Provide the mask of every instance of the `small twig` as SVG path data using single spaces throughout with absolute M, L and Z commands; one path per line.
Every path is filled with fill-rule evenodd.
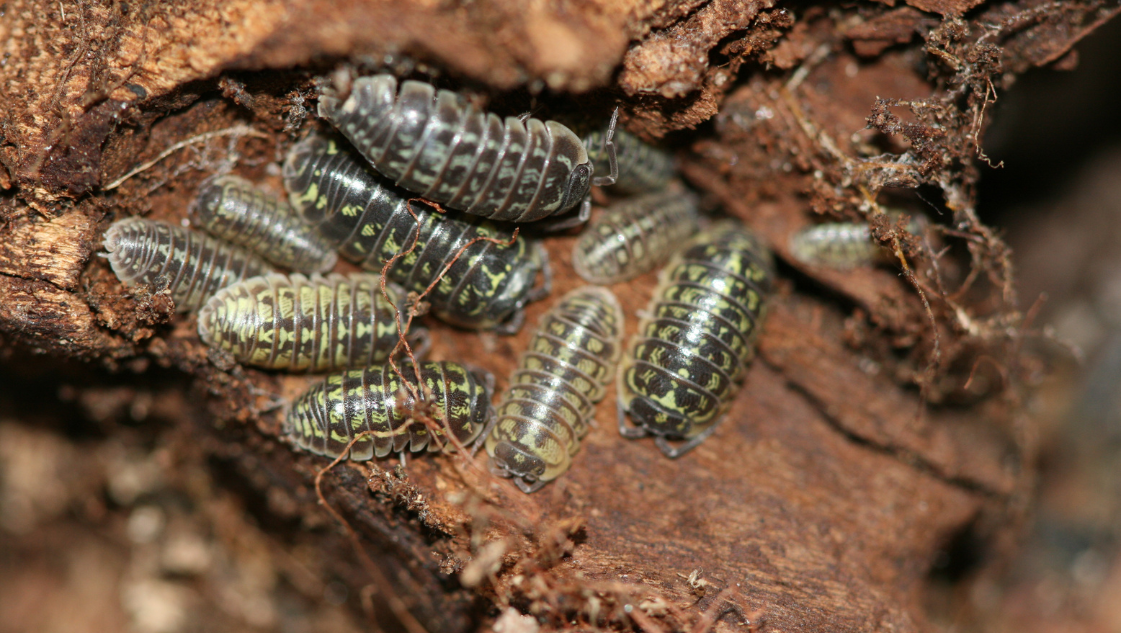
M 240 124 L 232 127 L 200 134 L 175 144 L 162 152 L 155 158 L 140 165 L 103 188 L 106 191 L 114 189 L 132 177 L 149 169 L 176 151 L 197 143 L 224 136 L 249 136 L 257 138 L 268 138 L 268 136 L 247 125 Z
M 409 633 L 429 633 L 408 610 L 387 579 L 362 546 L 357 533 L 345 518 L 327 502 L 322 492 L 321 484 L 324 475 L 345 459 L 353 445 L 371 432 L 357 434 L 330 464 L 317 472 L 314 484 L 318 500 L 343 527 L 355 551 L 362 560 L 363 565 L 373 578 L 393 613 Z

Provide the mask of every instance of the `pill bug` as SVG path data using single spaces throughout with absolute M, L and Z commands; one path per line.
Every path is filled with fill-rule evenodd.
M 516 485 L 525 492 L 532 493 L 566 471 L 593 419 L 595 403 L 603 398 L 607 384 L 612 380 L 621 351 L 623 315 L 619 302 L 611 292 L 603 288 L 588 286 L 570 292 L 544 315 L 499 404 L 494 428 L 486 441 L 486 448 L 493 461 L 492 471 L 498 476 L 513 477 Z
M 581 223 L 590 210 L 589 187 L 614 183 L 614 166 L 609 176 L 593 177 L 593 167 L 581 139 L 567 127 L 555 121 L 542 121 L 535 118 L 501 117 L 478 110 L 461 95 L 417 81 L 398 82 L 392 75 L 383 74 L 355 79 L 345 100 L 328 89 L 319 99 L 318 113 L 340 130 L 374 167 L 401 187 L 447 207 L 493 219 L 516 222 L 529 222 L 565 213 L 583 203 L 580 216 L 555 228 Z M 614 149 L 609 141 L 604 151 L 613 167 Z
M 663 269 L 653 297 L 631 341 L 618 378 L 620 434 L 633 439 L 653 434 L 657 446 L 669 457 L 676 458 L 698 445 L 716 428 L 745 377 L 747 366 L 754 353 L 754 343 L 765 312 L 765 299 L 773 277 L 771 255 L 756 236 L 734 222 L 721 222 L 698 236 Z M 635 426 L 626 425 L 625 415 L 628 411 Z M 669 441 L 684 440 L 675 447 Z
M 292 404 L 285 417 L 283 432 L 296 445 L 318 455 L 338 457 L 355 437 L 364 432 L 371 433 L 360 438 L 350 450 L 349 458 L 355 462 L 386 456 L 393 452 L 451 450 L 455 444 L 446 436 L 448 429 L 461 446 L 477 441 L 495 412 L 489 401 L 494 379 L 489 374 L 452 362 L 420 362 L 418 385 L 417 372 L 409 362 L 400 366 L 400 375 L 389 365 L 380 365 L 328 375 L 325 380 L 314 385 Z M 444 427 L 437 430 L 421 420 L 422 414 Z M 414 398 L 406 383 L 423 395 L 423 402 Z
M 861 266 L 870 266 L 891 261 L 892 254 L 872 237 L 870 225 L 864 222 L 840 222 L 818 224 L 801 230 L 792 235 L 789 242 L 790 255 L 803 264 L 821 266 L 841 270 L 845 270 Z M 922 232 L 922 224 L 920 220 L 911 217 L 906 224 L 906 230 L 914 234 Z M 889 213 L 893 221 L 903 216 L 897 213 Z
M 339 248 L 343 257 L 379 274 L 387 261 L 417 241 L 410 254 L 395 262 L 386 277 L 408 291 L 420 293 L 439 277 L 439 282 L 425 298 L 435 316 L 454 325 L 470 329 L 496 328 L 505 333 L 517 331 L 524 317 L 524 306 L 549 294 L 550 274 L 546 252 L 537 241 L 519 237 L 511 242 L 513 231 L 477 217 L 441 214 L 417 199 L 410 200 L 366 167 L 363 162 L 333 140 L 312 135 L 292 147 L 284 164 L 283 177 L 293 206 Z M 545 280 L 540 288 L 533 288 L 539 270 Z
M 125 285 L 142 285 L 157 291 L 166 289 L 179 312 L 197 309 L 220 288 L 245 278 L 273 271 L 272 267 L 258 257 L 239 247 L 228 244 L 216 238 L 164 222 L 136 217 L 115 221 L 106 232 L 103 243 L 111 269 Z
M 588 282 L 605 285 L 627 280 L 650 270 L 662 263 L 698 230 L 697 199 L 693 194 L 677 186 L 668 190 L 627 199 L 612 205 L 592 221 L 583 231 L 573 250 L 573 265 L 577 273 Z
M 330 371 L 385 362 L 399 340 L 395 305 L 401 300 L 390 286 L 387 290 L 392 300 L 386 300 L 380 290 L 380 279 L 377 275 L 361 273 L 348 275 L 332 274 L 325 277 L 315 274 L 310 277 L 295 273 L 290 275 L 272 274 L 247 279 L 219 290 L 199 312 L 198 329 L 201 340 L 209 346 L 228 352 L 239 362 L 260 367 L 293 371 Z M 415 330 L 412 334 L 414 339 L 420 334 Z
M 285 202 L 244 179 L 233 175 L 225 175 L 209 179 L 202 184 L 189 212 L 206 232 L 227 241 L 245 247 L 272 263 L 303 273 L 324 272 L 333 268 L 337 259 L 337 254 L 329 243 L 312 227 L 307 226 L 299 215 Z
M 676 170 L 675 160 L 672 154 L 647 143 L 635 135 L 621 129 L 614 129 L 612 140 L 617 166 L 617 174 L 611 193 L 636 194 L 660 190 L 673 181 Z M 584 142 L 595 173 L 608 173 L 610 169 L 610 158 L 605 150 L 606 130 L 597 130 L 585 136 Z

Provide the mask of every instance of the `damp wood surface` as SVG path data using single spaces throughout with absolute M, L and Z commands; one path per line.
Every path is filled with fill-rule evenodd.
M 927 631 L 922 594 L 932 567 L 954 538 L 972 529 L 991 542 L 1006 540 L 1022 518 L 1036 450 L 1019 395 L 1033 363 L 1016 338 L 1028 329 L 1000 238 L 977 221 L 972 202 L 984 157 L 978 144 L 997 92 L 1028 68 L 1061 62 L 1073 44 L 1119 11 L 1108 2 L 984 4 L 939 0 L 789 8 L 780 2 L 735 0 L 427 3 L 285 0 L 165 5 L 53 3 L 13 0 L 0 7 L 0 98 L 22 106 L 0 112 L 0 346 L 83 361 L 88 372 L 135 372 L 139 382 L 154 365 L 191 377 L 167 415 L 179 435 L 177 458 L 220 470 L 229 493 L 280 543 L 315 543 L 323 572 L 344 580 L 354 617 L 386 630 L 466 631 L 487 629 L 507 607 L 532 615 L 548 630 L 631 627 L 652 632 L 701 629 L 785 631 Z M 272 163 L 315 121 L 315 78 L 340 65 L 386 62 L 486 96 L 507 115 L 538 107 L 546 117 L 604 121 L 617 102 L 627 128 L 678 153 L 683 178 L 711 209 L 742 219 L 771 245 L 782 265 L 758 354 L 727 418 L 713 437 L 679 460 L 668 460 L 647 440 L 623 440 L 616 430 L 615 388 L 610 389 L 568 473 L 531 496 L 488 474 L 485 456 L 422 455 L 334 467 L 322 477 L 323 499 L 345 519 L 358 544 L 320 504 L 313 482 L 328 460 L 294 452 L 279 437 L 282 407 L 316 379 L 231 367 L 199 344 L 193 316 L 175 315 L 166 294 L 124 290 L 97 253 L 107 224 L 133 214 L 180 223 L 199 183 L 220 167 L 279 189 Z M 922 243 L 880 224 L 879 238 L 908 262 L 841 273 L 792 262 L 786 245 L 792 233 L 822 219 L 868 219 L 868 203 L 880 193 L 955 230 Z M 433 360 L 469 361 L 494 373 L 500 394 L 538 319 L 557 297 L 582 284 L 571 267 L 572 234 L 546 239 L 556 281 L 549 299 L 529 305 L 526 327 L 515 336 L 463 332 L 433 323 Z M 615 286 L 631 336 L 657 282 L 654 272 Z M 908 192 L 919 186 L 940 190 L 939 210 Z M 956 250 L 942 258 L 940 239 L 955 240 Z

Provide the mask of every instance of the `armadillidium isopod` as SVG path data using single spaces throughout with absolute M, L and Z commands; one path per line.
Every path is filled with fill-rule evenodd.
M 110 265 L 118 278 L 127 285 L 143 285 L 154 291 L 166 290 L 170 295 L 178 312 L 198 309 L 219 289 L 242 279 L 273 271 L 272 267 L 263 260 L 241 248 L 226 243 L 213 237 L 160 221 L 132 217 L 114 222 L 105 233 L 104 244 Z
M 499 116 L 476 109 L 462 95 L 417 81 L 398 82 L 392 75 L 383 74 L 355 79 L 345 100 L 328 91 L 321 95 L 317 112 L 339 129 L 374 167 L 401 187 L 447 207 L 497 220 L 525 223 L 568 212 L 587 200 L 590 186 L 613 184 L 614 175 L 593 178 L 593 166 L 580 137 L 559 122 Z M 568 225 L 584 220 L 591 205 L 584 204 L 580 216 Z M 613 164 L 614 145 L 607 143 L 606 153 Z
M 420 380 L 409 362 L 400 365 L 400 375 L 388 364 L 328 375 L 325 380 L 314 385 L 289 408 L 283 427 L 284 433 L 298 446 L 313 453 L 334 458 L 340 455 L 355 437 L 364 433 L 350 450 L 349 459 L 363 461 L 397 452 L 451 450 L 457 444 L 446 437 L 449 431 L 460 445 L 468 445 L 478 439 L 495 412 L 489 401 L 494 378 L 483 372 L 450 362 L 426 362 L 419 365 Z M 408 387 L 412 387 L 423 399 L 419 401 Z
M 819 224 L 802 229 L 791 236 L 789 243 L 791 257 L 802 263 L 842 270 L 892 261 L 891 252 L 872 237 L 870 225 L 865 222 L 836 222 Z M 916 217 L 906 221 L 906 230 L 914 235 L 923 231 L 923 221 Z M 889 212 L 888 216 L 894 221 L 903 216 L 896 212 Z
M 631 439 L 654 435 L 656 445 L 672 459 L 694 448 L 714 431 L 743 382 L 765 311 L 765 300 L 773 278 L 771 255 L 758 238 L 736 222 L 721 222 L 696 237 L 684 250 L 676 254 L 660 275 L 659 284 L 624 358 L 618 381 L 620 434 Z M 624 413 L 629 412 L 635 426 L 627 426 Z M 670 441 L 684 441 L 675 447 Z
M 389 288 L 390 302 L 382 296 L 378 275 L 360 273 L 348 275 L 332 274 L 324 277 L 314 273 L 310 278 L 297 273 L 290 275 L 271 274 L 247 279 L 219 290 L 199 312 L 198 329 L 201 340 L 209 346 L 228 352 L 240 363 L 266 368 L 293 371 L 333 371 L 385 362 L 399 340 L 395 305 L 401 302 L 396 292 Z
M 648 193 L 659 190 L 673 182 L 676 169 L 675 159 L 673 155 L 643 141 L 636 136 L 622 129 L 614 129 L 612 142 L 617 164 L 617 176 L 611 189 L 611 193 L 632 194 Z M 610 159 L 605 150 L 606 131 L 597 130 L 585 136 L 584 143 L 596 173 L 608 173 L 610 169 Z
M 227 175 L 210 179 L 202 185 L 190 211 L 205 231 L 228 242 L 243 246 L 275 264 L 303 273 L 325 272 L 333 268 L 337 259 L 337 254 L 329 243 L 312 227 L 308 226 L 288 204 L 250 182 L 237 176 Z
M 529 494 L 567 471 L 593 416 L 595 403 L 602 399 L 615 371 L 621 351 L 623 315 L 619 302 L 611 292 L 603 288 L 587 286 L 570 292 L 544 315 L 499 404 L 494 429 L 486 440 L 486 448 L 493 461 L 493 473 L 505 477 L 512 477 L 519 488 Z
M 573 265 L 577 273 L 588 282 L 605 285 L 627 280 L 653 269 L 663 262 L 698 230 L 697 200 L 694 195 L 676 186 L 669 190 L 622 200 L 606 209 L 585 228 L 573 249 Z
M 390 259 L 405 252 L 386 273 L 387 280 L 400 284 L 407 291 L 420 293 L 439 280 L 425 298 L 436 316 L 453 325 L 473 329 L 499 328 L 504 332 L 516 331 L 521 325 L 526 304 L 544 297 L 549 291 L 549 271 L 546 253 L 537 241 L 519 236 L 515 241 L 512 231 L 480 218 L 438 213 L 422 201 L 411 200 L 369 170 L 362 161 L 332 140 L 312 135 L 291 148 L 282 172 L 293 206 L 339 248 L 343 257 L 379 274 Z M 533 288 L 538 272 L 543 272 L 544 282 L 541 288 Z

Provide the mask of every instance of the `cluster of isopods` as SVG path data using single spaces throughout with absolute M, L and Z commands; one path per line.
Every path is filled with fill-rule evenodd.
M 354 80 L 346 95 L 327 88 L 320 97 L 318 111 L 343 137 L 310 134 L 289 149 L 282 170 L 288 203 L 233 175 L 205 181 L 189 214 L 208 234 L 136 217 L 112 224 L 104 239 L 112 269 L 124 283 L 170 294 L 179 310 L 197 310 L 199 338 L 239 362 L 267 369 L 332 373 L 288 406 L 283 430 L 295 445 L 317 454 L 361 460 L 397 453 L 485 445 L 494 471 L 530 493 L 567 471 L 612 381 L 617 382 L 620 433 L 627 438 L 650 436 L 666 455 L 677 458 L 712 434 L 746 375 L 773 277 L 771 254 L 757 237 L 734 220 L 709 223 L 699 216 L 697 198 L 675 180 L 672 156 L 611 125 L 582 138 L 560 122 L 487 114 L 454 92 L 384 74 Z M 525 306 L 550 294 L 551 269 L 541 241 L 517 234 L 515 224 L 530 222 L 550 232 L 584 223 L 590 215 L 592 185 L 631 194 L 589 222 L 573 249 L 576 273 L 592 284 L 569 292 L 545 313 L 496 407 L 491 404 L 494 380 L 487 372 L 455 362 L 423 362 L 429 331 L 411 325 L 421 299 L 436 318 L 461 328 L 516 332 L 524 322 Z M 624 312 L 607 288 L 667 263 L 630 343 L 623 345 Z M 366 272 L 331 274 L 338 254 Z

